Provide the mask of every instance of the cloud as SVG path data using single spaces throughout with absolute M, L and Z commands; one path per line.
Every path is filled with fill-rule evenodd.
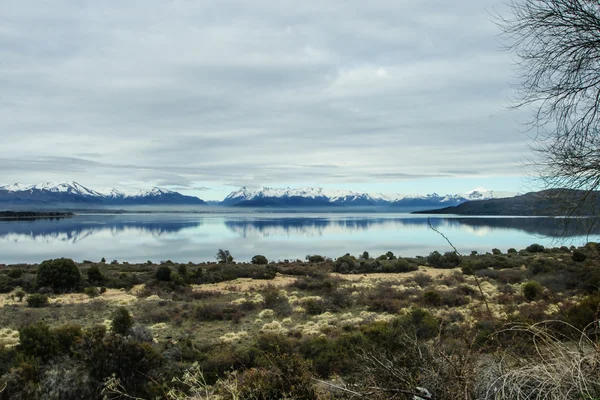
M 490 19 L 489 10 L 503 7 L 502 1 L 490 0 L 443 4 L 431 0 L 331 1 L 326 2 L 278 0 L 203 2 L 146 0 L 89 2 L 58 0 L 39 4 L 33 9 L 23 1 L 6 0 L 0 12 L 3 22 L 0 32 L 0 130 L 3 144 L 0 148 L 0 166 L 6 181 L 79 180 L 93 186 L 157 184 L 196 190 L 229 183 L 257 185 L 279 182 L 312 182 L 319 184 L 474 176 L 520 175 L 519 161 L 529 139 L 520 130 L 524 114 L 505 110 L 511 76 L 510 56 L 499 50 L 496 27 Z

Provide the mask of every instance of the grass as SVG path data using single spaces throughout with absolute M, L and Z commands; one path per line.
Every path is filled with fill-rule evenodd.
M 0 345 L 7 351 L 18 348 L 18 330 L 42 320 L 53 328 L 75 323 L 88 330 L 99 324 L 110 327 L 110 317 L 117 308 L 124 306 L 132 313 L 135 322 L 147 328 L 153 338 L 152 347 L 165 358 L 162 373 L 172 377 L 180 377 L 184 366 L 192 368 L 194 362 L 201 368 L 209 393 L 254 379 L 261 380 L 253 390 L 276 377 L 270 374 L 267 360 L 279 360 L 279 354 L 295 354 L 309 362 L 293 360 L 323 382 L 333 378 L 355 383 L 353 391 L 366 391 L 369 386 L 393 385 L 393 380 L 374 382 L 377 361 L 398 366 L 386 373 L 402 374 L 402 390 L 413 390 L 419 385 L 428 384 L 439 399 L 450 398 L 450 386 L 444 390 L 438 376 L 461 380 L 461 390 L 482 394 L 481 384 L 488 390 L 483 398 L 526 398 L 527 388 L 545 391 L 555 390 L 568 398 L 573 393 L 592 396 L 600 385 L 587 365 L 596 365 L 597 342 L 594 335 L 581 326 L 594 321 L 596 270 L 600 264 L 593 252 L 580 248 L 587 255 L 584 261 L 573 261 L 570 249 L 466 256 L 458 267 L 448 270 L 419 264 L 418 270 L 405 272 L 337 273 L 335 261 L 312 263 L 275 263 L 266 266 L 239 264 L 231 266 L 208 264 L 167 265 L 172 269 L 171 282 L 155 280 L 156 264 L 117 264 L 89 263 L 77 265 L 84 277 L 90 268 L 97 266 L 102 275 L 97 296 L 92 298 L 84 293 L 85 284 L 74 293 L 49 294 L 50 304 L 41 308 L 30 308 L 15 296 L 19 290 L 34 292 L 35 266 L 7 266 L 0 274 L 7 292 L 0 295 Z M 427 375 L 396 352 L 414 339 L 436 375 Z M 463 373 L 447 371 L 441 360 L 446 359 L 482 376 L 477 382 Z M 350 393 L 326 385 L 329 398 L 342 398 Z M 506 356 L 484 368 L 482 362 L 500 355 Z M 378 348 L 361 359 L 352 353 Z M 561 325 L 538 325 L 547 320 L 562 321 Z M 368 268 L 377 269 L 377 261 L 371 260 Z M 572 392 L 563 390 L 569 383 L 575 388 Z M 9 276 L 10 270 L 18 268 L 21 272 Z M 423 332 L 429 332 L 426 339 L 418 338 Z

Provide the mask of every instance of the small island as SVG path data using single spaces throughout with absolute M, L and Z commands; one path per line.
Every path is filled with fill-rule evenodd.
M 0 211 L 0 220 L 29 220 L 38 219 L 57 218 L 61 218 L 72 217 L 74 214 L 71 212 L 44 212 L 22 211 Z

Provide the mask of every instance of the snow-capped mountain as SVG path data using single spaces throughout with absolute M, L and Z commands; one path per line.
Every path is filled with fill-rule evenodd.
M 9 185 L 0 185 L 0 205 L 28 205 L 32 206 L 39 205 L 46 205 L 46 206 L 67 204 L 90 205 L 111 205 L 115 206 L 130 205 L 188 205 L 205 204 L 203 200 L 196 197 L 183 195 L 177 192 L 154 187 L 150 189 L 142 190 L 136 193 L 128 194 L 115 189 L 109 189 L 101 191 L 91 190 L 76 182 L 67 182 L 56 184 L 49 182 L 35 185 L 24 185 L 16 183 Z
M 238 206 L 261 207 L 269 206 L 276 207 L 311 206 L 384 206 L 414 208 L 429 207 L 446 207 L 452 205 L 457 205 L 467 201 L 480 200 L 513 196 L 517 193 L 491 191 L 481 188 L 462 194 L 442 195 L 435 193 L 423 195 L 389 194 L 377 194 L 359 193 L 351 191 L 331 190 L 320 188 L 274 188 L 264 187 L 256 189 L 244 187 L 229 194 L 221 204 L 228 206 Z

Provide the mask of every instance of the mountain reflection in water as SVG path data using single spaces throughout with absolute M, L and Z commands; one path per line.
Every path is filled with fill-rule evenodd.
M 428 227 L 428 216 L 403 214 L 193 214 L 178 213 L 158 214 L 114 214 L 80 215 L 64 219 L 24 221 L 0 221 L 0 262 L 37 262 L 49 257 L 95 258 L 106 256 L 134 262 L 150 258 L 179 261 L 197 260 L 201 261 L 212 260 L 217 248 L 229 248 L 239 261 L 246 261 L 256 254 L 266 254 L 270 259 L 303 258 L 307 254 L 320 253 L 333 258 L 350 251 L 354 255 L 367 249 L 374 254 L 391 250 L 406 256 L 427 254 L 434 249 L 448 251 L 446 242 Z M 584 219 L 502 217 L 453 217 L 435 216 L 430 219 L 432 225 L 446 234 L 462 250 L 488 251 L 495 247 L 501 248 L 508 247 L 522 248 L 534 242 L 549 245 L 565 238 L 581 242 L 587 240 L 588 235 L 599 235 L 600 229 Z

